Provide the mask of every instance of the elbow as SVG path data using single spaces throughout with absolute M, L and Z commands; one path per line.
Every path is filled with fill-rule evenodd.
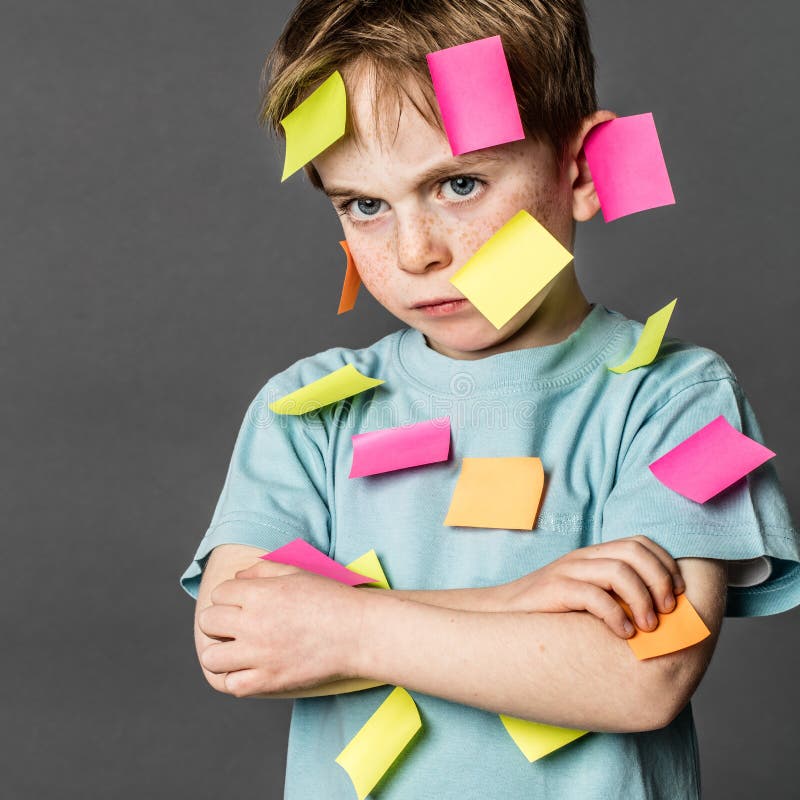
M 648 673 L 640 685 L 638 692 L 634 692 L 635 706 L 630 715 L 631 729 L 627 732 L 644 732 L 658 730 L 666 727 L 672 723 L 688 704 L 702 676 L 702 671 L 693 660 L 675 654 L 654 660 L 651 664 L 640 663 L 638 667 L 646 666 Z

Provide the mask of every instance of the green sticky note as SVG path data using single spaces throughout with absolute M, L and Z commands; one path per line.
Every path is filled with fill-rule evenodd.
M 340 73 L 336 71 L 316 89 L 316 90 L 281 121 L 286 136 L 286 148 L 282 182 L 343 136 L 345 132 L 346 120 L 346 96 L 344 83 Z
M 278 414 L 300 415 L 305 414 L 384 383 L 382 379 L 375 379 L 362 375 L 352 364 L 348 364 L 297 390 L 269 404 L 269 409 Z
M 376 578 L 374 582 L 363 584 L 367 586 L 386 589 L 390 589 L 389 583 L 375 550 L 371 549 L 347 565 L 347 569 L 349 569 L 360 574 Z
M 666 306 L 653 314 L 648 318 L 638 341 L 633 351 L 623 363 L 609 369 L 616 373 L 625 373 L 637 368 L 651 364 L 656 357 L 660 348 L 675 306 L 677 302 L 677 298 Z
M 529 762 L 533 762 L 585 735 L 587 731 L 557 727 L 541 723 L 505 716 L 499 715 L 502 722 L 510 736 Z

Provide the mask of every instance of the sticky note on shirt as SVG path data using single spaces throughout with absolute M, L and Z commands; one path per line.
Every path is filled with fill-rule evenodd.
M 625 373 L 643 366 L 647 366 L 655 360 L 662 343 L 673 311 L 677 302 L 677 298 L 666 306 L 648 317 L 639 339 L 633 351 L 623 363 L 617 366 L 608 368 L 612 371 L 618 373 Z
M 678 594 L 676 598 L 676 607 L 668 614 L 657 613 L 659 626 L 653 631 L 636 630 L 635 634 L 626 641 L 638 659 L 642 660 L 667 654 L 692 646 L 708 637 L 711 633 L 701 618 L 684 594 Z M 624 602 L 619 601 L 629 618 L 633 621 L 633 616 L 629 607 Z
M 340 73 L 336 70 L 310 95 L 291 112 L 279 122 L 285 131 L 286 148 L 282 182 L 305 165 L 344 135 L 346 123 L 346 95 L 344 83 Z
M 537 722 L 499 715 L 502 722 L 511 737 L 520 750 L 531 763 L 559 749 L 585 735 L 587 731 L 552 726 Z
M 260 557 L 261 559 L 297 567 L 351 586 L 367 583 L 375 581 L 374 577 L 354 572 L 343 566 L 320 551 L 303 539 L 299 538 L 275 550 Z
M 648 113 L 615 119 L 600 124 L 589 133 L 584 145 L 584 149 L 604 218 L 607 223 L 621 217 L 641 211 L 676 203 L 652 114 Z
M 730 426 L 724 416 L 720 416 L 693 434 L 676 447 L 652 463 L 649 468 L 659 481 L 672 490 L 698 503 L 704 503 L 777 454 Z
M 309 384 L 269 404 L 269 408 L 275 413 L 282 414 L 298 415 L 311 412 L 330 404 L 362 392 L 384 383 L 382 379 L 375 379 L 362 375 L 352 364 L 348 364 Z
M 353 561 L 346 565 L 348 570 L 364 575 L 374 576 L 374 580 L 366 584 L 367 586 L 386 589 L 390 589 L 389 583 L 375 550 L 371 549 Z
M 348 774 L 354 786 L 358 800 L 364 800 L 377 784 L 422 727 L 422 722 L 416 705 L 407 691 L 397 686 L 337 757 L 336 761 Z
M 463 458 L 461 470 L 444 524 L 448 526 L 457 526 L 523 530 L 531 530 L 534 525 L 544 485 L 544 474 L 541 459 L 533 457 L 494 457 L 472 458 Z
M 360 277 L 346 241 L 340 241 L 339 243 L 346 255 L 347 261 L 345 275 L 337 314 L 341 314 L 352 310 L 355 304 L 361 283 Z
M 371 475 L 443 461 L 448 459 L 450 444 L 450 417 L 445 417 L 403 426 L 366 432 L 352 436 L 353 452 L 352 466 L 349 477 L 354 478 Z
M 536 220 L 523 209 L 494 234 L 455 274 L 450 280 L 498 330 L 507 322 L 566 267 L 573 259 L 572 254 Z
M 427 54 L 427 60 L 444 127 L 453 155 L 457 155 L 525 138 L 524 132 L 504 50 L 498 35 Z

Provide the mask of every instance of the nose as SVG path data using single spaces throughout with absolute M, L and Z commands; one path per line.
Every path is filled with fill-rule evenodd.
M 448 243 L 446 234 L 436 219 L 430 214 L 409 214 L 402 217 L 398 214 L 396 218 L 395 232 L 397 260 L 398 266 L 406 272 L 421 274 L 429 270 L 445 268 L 452 262 L 452 254 Z

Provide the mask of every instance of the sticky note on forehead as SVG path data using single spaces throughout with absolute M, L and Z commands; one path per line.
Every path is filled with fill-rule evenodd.
M 286 148 L 282 182 L 304 166 L 344 135 L 346 124 L 346 95 L 344 83 L 340 73 L 336 71 L 289 114 L 280 121 L 285 133 Z
M 676 203 L 652 113 L 614 119 L 599 125 L 591 131 L 584 145 L 584 149 L 605 222 L 638 212 Z
M 525 138 L 524 132 L 504 50 L 498 35 L 430 53 L 426 56 L 434 89 L 453 156 Z
M 500 329 L 507 322 L 566 267 L 573 259 L 572 254 L 536 220 L 524 209 L 517 214 L 489 239 L 450 280 L 496 328 Z

